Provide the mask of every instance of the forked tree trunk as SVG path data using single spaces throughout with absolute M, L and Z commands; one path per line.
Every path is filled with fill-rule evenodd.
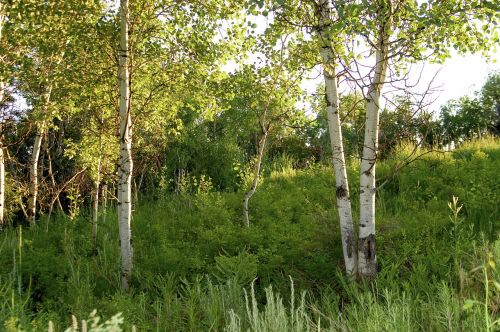
M 131 223 L 132 212 L 131 189 L 131 183 L 133 164 L 131 151 L 132 143 L 132 127 L 130 112 L 129 57 L 129 13 L 128 0 L 120 0 L 120 39 L 119 62 L 120 100 L 120 157 L 118 171 L 119 182 L 118 185 L 118 216 L 120 243 L 121 263 L 121 286 L 123 290 L 128 290 L 132 271 Z
M 257 158 L 254 167 L 253 177 L 252 184 L 250 188 L 246 193 L 244 197 L 243 204 L 243 222 L 244 226 L 249 227 L 250 223 L 249 222 L 249 202 L 251 198 L 254 194 L 256 190 L 258 184 L 260 173 L 261 166 L 267 140 L 268 132 L 267 130 L 263 130 L 263 132 L 259 141 Z
M 376 61 L 373 75 L 367 97 L 364 144 L 363 147 L 360 171 L 360 217 L 358 247 L 358 270 L 359 276 L 363 279 L 369 279 L 374 277 L 377 273 L 375 240 L 375 210 L 376 188 L 376 163 L 378 147 L 379 118 L 381 98 L 381 91 L 386 79 L 386 75 L 388 66 L 388 49 L 389 39 L 388 35 L 391 24 L 390 20 L 391 12 L 391 1 L 387 1 L 388 8 L 384 8 L 384 12 L 380 17 L 381 20 L 376 48 Z
M 330 37 L 325 29 L 330 22 L 330 4 L 328 0 L 321 0 L 320 3 L 319 23 L 320 21 L 319 36 L 321 39 L 321 51 L 325 88 L 327 111 L 328 126 L 332 151 L 332 159 L 335 172 L 336 186 L 336 198 L 338 210 L 344 261 L 347 274 L 351 276 L 355 276 L 357 271 L 357 254 L 355 236 L 352 214 L 346 164 L 343 145 L 343 141 L 340 117 L 339 112 L 340 108 L 336 74 L 335 57 L 332 47 Z

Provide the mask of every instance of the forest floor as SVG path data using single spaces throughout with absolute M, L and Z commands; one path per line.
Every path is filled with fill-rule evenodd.
M 326 165 L 315 165 L 306 169 L 295 169 L 286 163 L 275 163 L 268 171 L 250 204 L 250 228 L 242 227 L 241 201 L 243 192 L 214 192 L 210 186 L 199 186 L 195 192 L 177 195 L 166 193 L 142 198 L 135 208 L 133 222 L 134 271 L 131 292 L 125 293 L 119 289 L 119 258 L 116 214 L 110 209 L 100 216 L 97 242 L 93 243 L 91 220 L 85 213 L 73 220 L 61 215 L 43 220 L 35 228 L 7 228 L 0 236 L 0 331 L 47 331 L 50 320 L 55 332 L 80 323 L 72 322 L 71 315 L 86 320 L 95 308 L 102 319 L 98 324 L 89 317 L 89 331 L 107 331 L 119 325 L 127 332 L 134 326 L 139 331 L 500 331 L 500 272 L 496 267 L 500 262 L 500 181 L 500 142 L 491 139 L 467 144 L 455 151 L 446 153 L 430 152 L 393 175 L 391 170 L 405 158 L 406 149 L 399 150 L 390 159 L 380 162 L 377 171 L 378 179 L 391 179 L 377 194 L 377 242 L 379 273 L 377 279 L 368 283 L 350 281 L 344 276 L 332 170 Z M 354 211 L 358 210 L 357 195 L 358 165 L 354 162 L 349 167 Z M 118 312 L 122 314 L 104 323 Z M 103 323 L 106 327 L 90 329 Z

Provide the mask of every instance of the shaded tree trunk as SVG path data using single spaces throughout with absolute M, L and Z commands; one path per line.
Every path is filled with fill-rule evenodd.
M 51 154 L 49 149 L 45 152 L 47 153 L 48 163 L 48 174 L 51 180 L 53 191 L 51 204 L 49 206 L 49 218 L 50 220 L 50 216 L 53 209 L 53 205 L 56 201 L 58 203 L 58 207 L 61 212 L 64 212 L 64 209 L 61 203 L 58 192 L 57 184 L 54 175 L 52 165 L 52 159 Z
M 357 254 L 350 198 L 346 164 L 344 152 L 341 122 L 339 113 L 340 109 L 336 75 L 335 56 L 332 48 L 330 36 L 325 30 L 330 20 L 330 5 L 328 0 L 320 0 L 320 7 L 321 10 L 319 20 L 320 24 L 319 33 L 321 40 L 321 51 L 327 110 L 327 115 L 329 132 L 332 151 L 332 160 L 335 172 L 336 186 L 336 198 L 338 210 L 343 252 L 345 267 L 347 274 L 351 276 L 355 276 L 357 271 Z
M 120 157 L 118 171 L 119 182 L 118 185 L 118 216 L 120 243 L 121 263 L 121 286 L 123 290 L 128 290 L 132 271 L 131 221 L 132 214 L 131 185 L 133 165 L 131 150 L 132 144 L 132 126 L 130 112 L 129 51 L 129 11 L 128 0 L 120 0 L 120 39 L 119 62 L 120 100 Z
M 93 223 L 92 234 L 95 245 L 97 242 L 98 218 L 99 202 L 100 180 L 101 157 L 100 155 L 98 159 L 97 172 L 96 179 L 94 182 L 93 204 L 92 215 L 92 219 Z
M 93 229 L 92 234 L 95 246 L 97 243 L 98 215 L 99 209 L 99 196 L 101 176 L 101 165 L 103 153 L 102 135 L 103 119 L 102 114 L 99 125 L 99 153 L 97 162 L 96 177 L 94 183 L 94 187 L 93 210 L 92 214 L 93 222 Z

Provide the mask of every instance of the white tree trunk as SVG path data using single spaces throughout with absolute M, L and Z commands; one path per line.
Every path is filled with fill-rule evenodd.
M 102 186 L 101 195 L 102 205 L 102 223 L 104 223 L 106 222 L 107 204 L 107 185 L 105 182 Z
M 43 130 L 40 126 L 37 130 L 33 146 L 31 158 L 30 163 L 30 180 L 28 202 L 28 215 L 30 224 L 33 225 L 35 224 L 36 216 L 36 207 L 38 191 L 38 165 L 43 135 L 44 134 Z
M 246 193 L 244 197 L 243 204 L 243 222 L 246 227 L 249 227 L 250 223 L 249 222 L 249 201 L 254 194 L 256 190 L 258 184 L 260 173 L 261 166 L 267 140 L 268 131 L 265 129 L 259 141 L 258 152 L 257 158 L 254 167 L 254 171 L 252 184 L 250 188 Z
M 131 183 L 133 163 L 131 151 L 132 143 L 132 125 L 130 113 L 129 57 L 129 13 L 128 0 L 120 0 L 120 39 L 119 62 L 120 100 L 120 157 L 118 171 L 119 180 L 118 187 L 118 216 L 120 243 L 121 261 L 121 286 L 123 290 L 128 290 L 132 271 L 131 223 L 132 212 L 131 189 Z
M 367 96 L 365 128 L 365 132 L 360 171 L 360 216 L 358 246 L 358 272 L 360 277 L 364 279 L 371 279 L 377 274 L 375 240 L 375 210 L 376 188 L 376 179 L 375 175 L 378 146 L 379 118 L 381 98 L 381 91 L 386 79 L 386 75 L 388 66 L 388 31 L 387 27 L 390 27 L 390 18 L 386 18 L 384 23 L 382 21 L 377 43 L 375 68 Z M 390 17 L 390 13 L 386 16 Z
M 31 158 L 30 163 L 30 182 L 29 186 L 28 207 L 28 211 L 27 211 L 30 225 L 34 225 L 36 220 L 36 208 L 38 192 L 38 178 L 39 160 L 41 149 L 43 137 L 45 133 L 45 124 L 43 120 L 37 126 L 37 130 L 33 146 Z M 52 88 L 52 86 L 48 86 L 46 92 L 42 96 L 42 111 L 41 109 L 42 114 L 46 114 L 49 105 Z
M 357 253 L 355 241 L 355 235 L 352 214 L 346 164 L 343 145 L 343 141 L 340 117 L 339 112 L 340 108 L 336 74 L 335 58 L 331 43 L 331 39 L 325 29 L 330 20 L 330 4 L 328 0 L 319 1 L 321 10 L 319 20 L 320 24 L 319 33 L 319 37 L 321 40 L 321 50 L 327 109 L 327 115 L 329 132 L 332 151 L 332 159 L 335 172 L 336 186 L 336 198 L 339 216 L 344 261 L 347 274 L 355 277 L 357 269 Z

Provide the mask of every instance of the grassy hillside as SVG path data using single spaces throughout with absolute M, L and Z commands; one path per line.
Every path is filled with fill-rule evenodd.
M 221 193 L 212 191 L 209 181 L 196 183 L 194 194 L 175 195 L 159 191 L 154 198 L 144 199 L 136 206 L 133 223 L 134 269 L 133 291 L 128 295 L 119 290 L 119 259 L 116 216 L 111 210 L 101 216 L 97 245 L 91 241 L 91 220 L 83 216 L 75 220 L 59 217 L 43 221 L 32 229 L 9 229 L 0 234 L 0 330 L 46 330 L 50 319 L 58 332 L 71 324 L 71 313 L 84 320 L 96 308 L 99 315 L 108 318 L 121 311 L 126 331 L 135 325 L 138 331 L 403 331 L 482 331 L 500 317 L 500 273 L 494 268 L 500 259 L 500 214 L 497 206 L 500 201 L 500 142 L 484 139 L 448 153 L 429 152 L 397 173 L 392 172 L 404 160 L 409 149 L 402 146 L 392 158 L 379 164 L 378 178 L 390 180 L 378 193 L 377 228 L 380 272 L 376 281 L 366 285 L 349 281 L 342 275 L 342 259 L 334 191 L 334 179 L 330 167 L 319 165 L 295 171 L 286 157 L 269 165 L 261 185 L 250 204 L 251 228 L 241 227 L 241 193 Z M 357 163 L 350 164 L 351 196 L 357 198 Z M 491 330 L 500 328 L 498 322 Z M 354 198 L 354 211 L 358 204 Z

